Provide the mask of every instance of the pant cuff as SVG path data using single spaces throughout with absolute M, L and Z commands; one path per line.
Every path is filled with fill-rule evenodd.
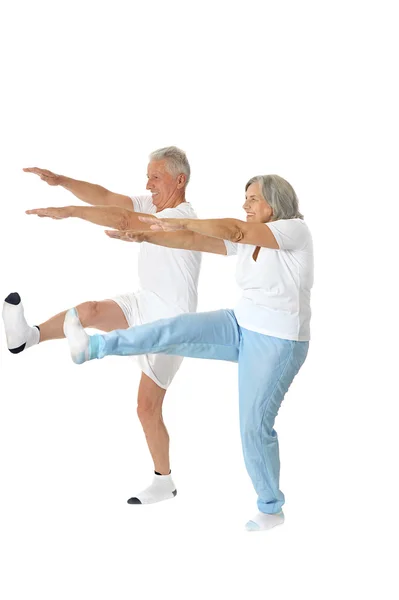
M 100 336 L 99 334 L 95 334 L 92 336 L 90 336 L 89 341 L 89 360 L 95 359 L 99 358 L 98 353 L 99 355 L 99 346 Z

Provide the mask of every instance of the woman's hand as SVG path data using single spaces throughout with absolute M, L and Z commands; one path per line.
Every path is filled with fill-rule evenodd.
M 150 224 L 150 229 L 156 231 L 175 231 L 187 229 L 188 224 L 190 220 L 188 219 L 164 218 L 160 219 L 154 216 L 150 216 L 140 217 L 139 215 L 139 220 L 145 223 Z
M 114 230 L 105 230 L 105 233 L 111 238 L 115 239 L 119 239 L 123 241 L 134 242 L 140 243 L 146 241 L 146 233 L 149 233 L 144 231 L 130 230 L 126 231 Z
M 71 207 L 67 207 L 55 208 L 50 207 L 48 208 L 43 208 L 27 210 L 26 214 L 30 215 L 31 214 L 36 215 L 40 217 L 47 217 L 58 220 L 68 218 L 72 216 Z

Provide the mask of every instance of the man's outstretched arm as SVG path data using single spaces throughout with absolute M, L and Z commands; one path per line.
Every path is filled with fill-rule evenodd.
M 125 208 L 114 206 L 93 206 L 89 207 L 69 206 L 57 208 L 42 208 L 27 210 L 25 214 L 32 214 L 41 217 L 46 217 L 58 220 L 72 217 L 79 218 L 98 225 L 123 231 L 128 230 L 143 230 L 143 223 L 139 221 L 139 214 Z M 142 213 L 140 213 L 141 216 L 150 216 Z
M 32 173 L 37 175 L 48 184 L 52 186 L 60 186 L 65 188 L 81 200 L 91 205 L 112 206 L 117 206 L 131 210 L 134 210 L 132 201 L 130 197 L 112 192 L 99 185 L 83 181 L 73 179 L 62 175 L 56 174 L 48 170 L 35 167 L 33 168 L 23 168 L 24 172 Z

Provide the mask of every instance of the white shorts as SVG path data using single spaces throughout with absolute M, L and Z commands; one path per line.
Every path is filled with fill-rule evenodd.
M 129 327 L 140 325 L 158 320 L 162 318 L 173 317 L 183 313 L 181 310 L 170 306 L 153 293 L 145 290 L 134 293 L 123 294 L 112 299 L 121 308 L 128 323 Z M 160 387 L 164 389 L 168 388 L 183 361 L 183 357 L 159 354 L 149 354 L 132 357 L 138 364 L 143 373 L 149 377 Z

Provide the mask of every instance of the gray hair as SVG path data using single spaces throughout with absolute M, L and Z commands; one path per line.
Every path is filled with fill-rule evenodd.
M 283 219 L 304 218 L 299 209 L 299 204 L 297 196 L 291 185 L 284 179 L 277 175 L 264 175 L 251 178 L 247 183 L 245 187 L 245 192 L 251 184 L 259 182 L 262 196 L 271 207 L 273 211 L 272 221 Z
M 168 172 L 175 177 L 183 173 L 186 177 L 186 185 L 188 184 L 190 177 L 190 166 L 184 151 L 174 146 L 162 148 L 151 153 L 149 157 L 150 161 L 166 160 Z

